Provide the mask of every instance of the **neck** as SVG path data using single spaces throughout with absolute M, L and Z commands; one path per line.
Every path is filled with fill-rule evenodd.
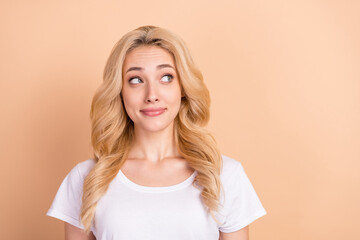
M 134 141 L 130 150 L 128 157 L 129 160 L 133 159 L 138 160 L 142 160 L 152 165 L 162 164 L 160 163 L 167 158 L 177 158 L 181 157 L 176 147 L 174 133 L 173 128 L 173 124 L 161 131 L 153 132 L 145 131 L 144 129 L 138 128 L 134 125 Z

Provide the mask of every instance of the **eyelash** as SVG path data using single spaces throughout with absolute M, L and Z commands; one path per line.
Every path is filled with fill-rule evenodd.
M 166 76 L 169 76 L 170 78 L 171 79 L 167 82 L 171 82 L 173 79 L 174 78 L 172 74 L 166 74 L 162 76 L 161 79 Z M 131 82 L 132 80 L 137 78 L 142 81 L 140 77 L 136 76 L 135 77 L 131 77 L 128 81 L 131 85 Z

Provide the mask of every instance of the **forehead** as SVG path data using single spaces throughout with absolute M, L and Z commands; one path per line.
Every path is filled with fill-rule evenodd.
M 174 62 L 173 56 L 166 50 L 160 47 L 156 46 L 141 46 L 132 50 L 126 55 L 125 60 L 123 66 L 123 70 L 125 70 L 129 68 L 130 67 L 135 67 L 150 68 L 155 67 L 160 64 L 169 64 L 175 67 Z

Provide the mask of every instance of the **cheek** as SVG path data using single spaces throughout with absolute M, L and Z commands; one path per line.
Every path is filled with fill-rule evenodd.
M 132 120 L 134 116 L 134 112 L 136 112 L 136 110 L 139 104 L 137 103 L 138 99 L 139 98 L 135 98 L 134 95 L 123 92 L 123 101 L 124 107 L 127 113 Z
M 180 87 L 177 86 L 170 89 L 164 89 L 163 95 L 164 97 L 164 99 L 166 99 L 171 103 L 175 104 L 176 103 L 180 103 L 181 101 L 181 91 Z
M 179 88 L 179 91 L 178 91 L 173 95 L 177 97 L 174 97 L 174 100 L 178 106 L 176 107 L 180 108 L 182 96 L 181 95 L 181 91 Z
M 135 92 L 134 89 L 125 89 L 127 88 L 123 89 L 123 101 L 125 105 L 130 107 L 134 107 L 139 104 L 139 102 L 142 96 L 142 92 L 137 90 Z

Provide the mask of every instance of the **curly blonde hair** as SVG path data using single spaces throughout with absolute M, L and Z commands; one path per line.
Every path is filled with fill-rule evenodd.
M 216 222 L 218 222 L 214 215 L 214 211 L 218 211 L 221 186 L 220 178 L 221 156 L 214 138 L 204 127 L 209 122 L 210 97 L 208 89 L 204 83 L 202 74 L 195 66 L 185 42 L 175 34 L 163 28 L 148 25 L 140 27 L 127 33 L 115 44 L 107 61 L 103 75 L 103 81 L 97 90 L 92 101 L 90 116 L 92 125 L 91 141 L 94 153 L 93 159 L 97 162 L 84 180 L 81 213 L 81 221 L 87 233 L 89 233 L 96 209 L 97 203 L 106 192 L 110 183 L 118 173 L 127 158 L 134 136 L 134 124 L 127 114 L 123 104 L 121 92 L 122 86 L 122 67 L 127 53 L 140 46 L 148 45 L 161 47 L 169 52 L 173 57 L 184 97 L 182 98 L 179 112 L 174 120 L 174 133 L 176 146 L 181 156 L 187 160 L 191 168 L 198 172 L 192 185 L 201 190 L 201 200 Z

